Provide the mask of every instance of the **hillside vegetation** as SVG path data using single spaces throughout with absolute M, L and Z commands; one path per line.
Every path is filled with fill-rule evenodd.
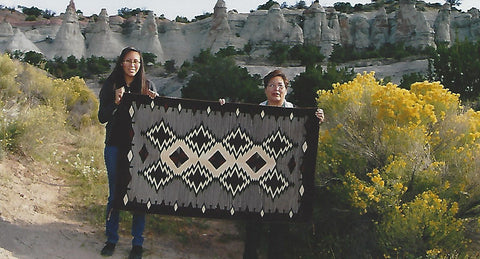
M 68 211 L 66 217 L 91 225 L 98 234 L 99 243 L 104 241 L 103 233 L 106 201 L 108 192 L 107 176 L 103 158 L 105 129 L 97 120 L 98 99 L 80 77 L 74 77 L 67 79 L 55 79 L 44 71 L 26 63 L 10 59 L 7 55 L 1 55 L 0 63 L 0 169 L 9 172 L 17 172 L 15 168 L 5 168 L 5 166 L 22 164 L 21 176 L 8 176 L 1 172 L 2 181 L 13 181 L 0 185 L 0 197 L 9 197 L 5 193 L 11 191 L 13 184 L 24 178 L 39 179 L 42 184 L 46 179 L 44 174 L 51 174 L 47 178 L 62 179 L 62 186 L 68 186 L 66 196 L 52 204 L 33 205 L 35 211 L 47 206 Z M 167 249 L 174 250 L 180 246 L 187 246 L 189 251 L 177 250 L 178 254 L 172 258 L 195 255 L 199 258 L 208 258 L 201 253 L 215 254 L 221 257 L 238 250 L 239 245 L 233 245 L 231 241 L 240 240 L 235 229 L 235 222 L 220 222 L 203 219 L 162 217 L 152 214 L 148 221 L 145 234 L 151 242 L 159 237 L 166 243 L 159 244 L 146 244 L 147 249 Z M 129 237 L 130 213 L 122 212 L 121 234 Z M 3 212 L 16 210 L 4 206 L 25 206 L 2 201 L 3 208 L 0 212 L 1 222 L 5 221 Z M 100 246 L 83 248 L 91 254 L 99 253 Z M 147 250 L 146 255 L 153 253 L 151 258 L 158 258 L 158 252 Z M 26 184 L 19 188 L 21 198 L 26 191 L 20 188 L 28 188 Z M 50 243 L 60 242 L 52 234 Z M 216 243 L 214 250 L 208 248 L 211 243 Z M 34 193 L 35 196 L 49 195 L 46 193 Z M 27 241 L 17 246 L 21 247 L 28 245 Z M 81 256 L 72 251 L 72 257 Z M 29 245 L 37 246 L 39 242 Z M 232 246 L 226 250 L 224 246 Z M 45 214 L 47 209 L 41 209 Z
M 328 119 L 320 128 L 316 178 L 317 191 L 314 204 L 315 214 L 310 224 L 290 224 L 291 246 L 287 249 L 289 258 L 359 258 L 399 257 L 404 258 L 453 258 L 477 257 L 475 235 L 478 231 L 480 191 L 477 187 L 480 183 L 480 113 L 462 106 L 459 95 L 452 93 L 437 82 L 417 82 L 404 89 L 394 84 L 375 79 L 374 73 L 358 75 L 345 83 L 336 83 L 327 89 L 318 91 L 317 105 L 325 110 Z M 92 224 L 100 227 L 103 223 L 103 211 L 106 198 L 106 175 L 102 157 L 104 130 L 95 117 L 99 103 L 81 78 L 54 79 L 43 71 L 26 64 L 12 60 L 4 54 L 0 59 L 0 123 L 1 159 L 7 159 L 12 155 L 28 157 L 51 167 L 52 171 L 76 184 L 66 202 L 79 204 L 75 211 Z M 166 234 L 174 236 L 181 242 L 192 243 L 199 238 L 199 229 L 209 229 L 209 220 L 170 217 L 163 220 L 155 220 L 147 228 L 159 235 Z M 316 77 L 325 76 L 319 67 L 307 71 Z

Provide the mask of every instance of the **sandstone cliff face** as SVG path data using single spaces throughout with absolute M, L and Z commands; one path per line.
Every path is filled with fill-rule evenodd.
M 87 34 L 86 42 L 87 50 L 87 56 L 102 56 L 106 58 L 113 58 L 117 57 L 123 48 L 123 44 L 121 41 L 121 33 L 115 33 L 110 27 L 109 22 L 109 18 L 107 14 L 106 9 L 102 9 L 99 16 L 97 21 L 91 25 L 91 30 Z
M 0 27 L 0 51 L 29 50 L 40 52 L 49 58 L 60 56 L 65 58 L 71 55 L 78 57 L 101 56 L 112 58 L 118 56 L 122 48 L 131 45 L 143 51 L 156 54 L 158 63 L 173 59 L 179 64 L 190 59 L 204 49 L 210 49 L 213 53 L 230 45 L 240 50 L 248 43 L 253 45 L 252 57 L 260 57 L 268 55 L 268 48 L 273 42 L 291 45 L 306 43 L 318 46 L 325 55 L 329 55 L 334 45 L 339 44 L 361 50 L 367 48 L 379 48 L 385 44 L 403 43 L 407 46 L 420 47 L 433 46 L 442 43 L 450 44 L 456 39 L 474 40 L 480 36 L 480 25 L 479 10 L 474 8 L 466 12 L 452 11 L 447 5 L 438 10 L 419 11 L 415 5 L 415 0 L 400 0 L 398 10 L 388 14 L 384 8 L 371 12 L 347 14 L 337 12 L 332 8 L 324 8 L 316 1 L 307 10 L 296 10 L 282 9 L 276 4 L 269 11 L 260 10 L 245 14 L 240 14 L 233 11 L 228 12 L 226 1 L 218 0 L 214 7 L 213 16 L 196 22 L 185 24 L 156 18 L 153 13 L 143 16 L 134 17 L 126 20 L 118 16 L 109 17 L 105 10 L 101 11 L 97 18 L 79 21 L 73 0 L 68 5 L 65 13 L 48 21 L 35 24 L 20 22 L 11 23 L 8 15 L 4 15 Z
M 73 0 L 71 0 L 64 17 L 63 22 L 56 35 L 52 48 L 48 50 L 43 50 L 47 57 L 52 58 L 56 56 L 67 57 L 72 55 L 78 58 L 84 57 L 86 53 L 85 43 L 85 39 L 80 28 L 78 18 Z

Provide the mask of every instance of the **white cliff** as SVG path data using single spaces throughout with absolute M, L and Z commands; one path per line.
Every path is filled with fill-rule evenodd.
M 158 31 L 154 13 L 153 12 L 149 12 L 145 20 L 142 25 L 139 37 L 135 39 L 136 40 L 129 45 L 135 46 L 141 51 L 155 54 L 157 57 L 157 61 L 162 63 L 165 61 L 163 49 L 158 36 Z
M 443 7 L 439 12 L 434 24 L 434 28 L 436 32 L 435 37 L 435 43 L 439 44 L 441 43 L 445 43 L 449 44 L 451 42 L 450 33 L 450 28 L 451 10 L 450 5 L 446 3 Z
M 207 42 L 205 43 L 208 49 L 210 49 L 214 52 L 216 52 L 220 49 L 230 45 L 232 35 L 228 21 L 227 10 L 225 3 L 226 2 L 222 0 L 218 0 L 214 8 L 213 18 L 211 21 L 211 26 L 208 32 Z
M 16 30 L 15 28 L 14 34 L 11 38 L 6 45 L 5 49 L 8 51 L 12 52 L 17 50 L 23 52 L 34 51 L 38 53 L 42 53 L 43 54 L 42 52 L 34 43 L 29 40 L 21 30 L 17 28 Z
M 473 8 L 467 12 L 460 12 L 449 8 L 420 10 L 415 6 L 416 0 L 400 0 L 398 10 L 387 14 L 385 8 L 367 12 L 339 13 L 332 8 L 323 8 L 317 0 L 307 10 L 283 9 L 276 3 L 268 10 L 259 10 L 248 13 L 239 13 L 227 10 L 228 0 L 217 0 L 211 17 L 189 23 L 180 23 L 159 18 L 153 13 L 143 14 L 127 19 L 117 16 L 108 16 L 104 9 L 96 19 L 77 16 L 73 0 L 68 5 L 65 13 L 55 19 L 40 21 L 33 26 L 31 22 L 21 21 L 11 24 L 11 14 L 4 14 L 0 19 L 0 50 L 5 51 L 7 46 L 28 50 L 40 51 L 50 58 L 57 56 L 66 57 L 73 55 L 78 58 L 94 55 L 109 58 L 115 58 L 122 48 L 129 45 L 135 46 L 142 51 L 156 54 L 158 63 L 173 59 L 179 65 L 186 60 L 190 60 L 202 50 L 216 51 L 231 46 L 237 49 L 243 49 L 247 43 L 253 48 L 250 54 L 253 58 L 268 56 L 270 46 L 274 43 L 292 46 L 305 43 L 319 47 L 322 53 L 328 56 L 331 52 L 334 45 L 338 44 L 358 50 L 374 48 L 380 48 L 386 44 L 402 43 L 416 48 L 433 47 L 440 43 L 452 44 L 455 39 L 464 40 L 474 40 L 480 37 L 480 21 L 478 9 Z
M 415 0 L 399 0 L 400 7 L 399 10 L 396 14 L 393 26 L 393 32 L 391 35 L 390 43 L 394 43 L 398 42 L 403 43 L 407 46 L 419 47 L 422 48 L 428 46 L 434 46 L 434 32 L 430 25 L 427 22 L 424 14 L 417 10 L 415 6 Z
M 121 34 L 113 32 L 109 25 L 109 18 L 106 9 L 102 9 L 100 13 L 96 22 L 92 25 L 92 29 L 87 35 L 86 41 L 87 49 L 87 56 L 102 56 L 106 58 L 112 59 L 118 56 L 121 51 L 126 45 L 121 40 Z
M 68 6 L 61 26 L 57 33 L 53 42 L 53 46 L 50 52 L 45 54 L 50 58 L 52 58 L 56 56 L 65 57 L 72 55 L 78 58 L 84 57 L 86 53 L 85 39 L 80 28 L 78 18 L 73 0 L 71 0 Z
M 370 36 L 372 43 L 375 47 L 377 49 L 385 45 L 388 41 L 389 30 L 388 17 L 386 11 L 384 7 L 381 7 L 378 11 L 373 21 Z

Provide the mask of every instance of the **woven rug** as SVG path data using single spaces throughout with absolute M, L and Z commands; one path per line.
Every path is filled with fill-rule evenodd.
M 149 213 L 189 216 L 237 219 L 246 218 L 264 220 L 281 220 L 288 221 L 305 220 L 311 216 L 315 165 L 318 136 L 318 119 L 314 116 L 315 108 L 284 108 L 245 104 L 228 103 L 222 106 L 215 102 L 159 97 L 153 100 L 145 96 L 126 94 L 118 111 L 123 113 L 130 133 L 125 148 L 121 149 L 115 205 L 118 209 L 139 211 Z

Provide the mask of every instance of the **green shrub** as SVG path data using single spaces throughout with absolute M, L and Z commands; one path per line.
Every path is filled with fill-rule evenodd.
M 416 82 L 421 82 L 427 79 L 427 78 L 420 73 L 412 73 L 408 74 L 404 74 L 401 79 L 399 87 L 409 90 L 411 85 L 412 84 Z
M 15 79 L 17 75 L 16 66 L 14 62 L 9 58 L 7 54 L 3 54 L 5 55 L 0 55 L 0 100 L 7 100 L 11 97 L 16 95 L 19 91 L 17 81 L 16 83 Z M 4 102 L 3 105 L 7 105 Z
M 175 62 L 175 61 L 176 60 L 173 59 L 165 61 L 165 65 L 164 63 L 165 68 L 168 73 L 172 73 L 176 71 Z
M 212 55 L 209 50 L 202 50 L 198 56 L 194 57 L 194 62 L 192 66 L 193 75 L 187 84 L 182 90 L 182 97 L 217 101 L 220 98 L 228 98 L 232 101 L 241 102 L 258 103 L 264 99 L 264 93 L 259 87 L 261 78 L 250 75 L 246 68 L 239 67 L 231 57 L 220 57 Z
M 145 53 L 142 53 L 143 60 L 145 64 L 155 64 L 156 62 L 157 56 L 153 53 L 147 52 L 143 52 Z
M 282 43 L 273 42 L 270 46 L 269 48 L 270 52 L 268 56 L 268 59 L 273 63 L 277 65 L 281 65 L 287 61 L 289 56 L 288 57 L 288 52 L 290 48 L 288 45 L 280 44 Z
M 24 54 L 23 61 L 35 66 L 40 67 L 40 66 L 45 64 L 46 62 L 46 60 L 43 54 L 33 51 L 29 51 Z

